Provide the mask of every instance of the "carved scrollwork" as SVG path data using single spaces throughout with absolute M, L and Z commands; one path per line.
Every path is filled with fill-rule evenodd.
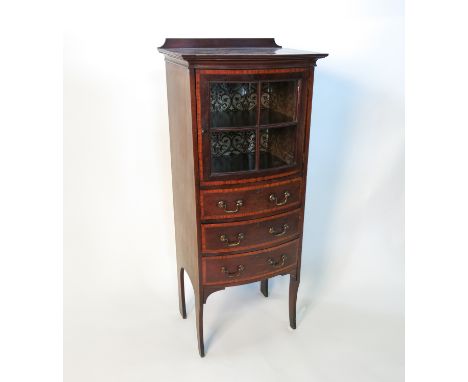
M 210 88 L 211 112 L 228 112 L 249 111 L 257 108 L 257 83 L 232 83 L 212 82 Z M 261 87 L 260 103 L 262 109 L 269 109 L 274 110 L 288 116 L 294 116 L 296 105 L 296 81 L 281 81 L 279 82 L 262 82 Z
M 257 83 L 212 83 L 210 88 L 211 98 L 211 112 L 224 112 L 247 111 L 254 109 L 257 104 Z
M 278 167 L 293 164 L 295 160 L 296 140 L 296 126 L 278 126 L 280 123 L 294 122 L 297 104 L 297 80 L 283 80 L 285 81 L 239 82 L 210 82 L 211 105 L 210 134 L 210 142 L 211 155 L 213 162 L 212 166 L 216 172 L 225 172 L 247 170 L 255 168 L 255 150 L 260 150 L 260 168 Z M 258 128 L 268 124 L 277 125 L 273 128 Z M 259 136 L 258 148 L 256 142 L 257 132 Z M 242 127 L 238 132 L 233 127 Z M 260 99 L 256 99 L 259 92 Z
M 211 131 L 211 153 L 213 157 L 218 157 L 226 155 L 240 154 L 251 153 L 255 152 L 255 147 L 256 139 L 254 131 L 241 131 L 237 132 L 229 131 Z

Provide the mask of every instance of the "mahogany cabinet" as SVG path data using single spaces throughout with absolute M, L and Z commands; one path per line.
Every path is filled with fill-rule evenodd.
M 184 286 L 184 270 L 188 275 L 194 288 L 199 354 L 204 357 L 203 328 L 203 308 L 210 294 L 227 287 L 260 281 L 260 289 L 264 296 L 268 297 L 268 279 L 278 275 L 290 274 L 289 301 L 289 318 L 291 328 L 296 328 L 296 300 L 300 277 L 301 255 L 310 120 L 314 70 L 317 60 L 328 55 L 280 48 L 272 38 L 256 39 L 167 39 L 159 51 L 165 55 L 167 82 L 178 283 L 179 287 L 179 306 L 182 317 L 186 318 Z

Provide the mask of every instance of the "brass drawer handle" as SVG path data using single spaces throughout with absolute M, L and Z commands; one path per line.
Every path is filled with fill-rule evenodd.
M 283 224 L 282 229 L 283 227 L 282 231 L 274 231 L 276 230 L 272 227 L 269 228 L 269 233 L 275 236 L 280 236 L 284 235 L 289 228 L 289 225 L 287 224 Z
M 237 241 L 235 242 L 229 242 L 229 240 L 225 234 L 221 235 L 220 237 L 220 241 L 223 242 L 227 243 L 228 248 L 229 247 L 232 247 L 240 245 L 241 241 L 244 237 L 244 235 L 243 233 L 239 233 L 237 236 Z
M 218 207 L 224 210 L 224 212 L 229 213 L 235 213 L 239 212 L 240 207 L 244 206 L 243 205 L 243 201 L 241 200 L 237 200 L 236 203 L 236 209 L 234 210 L 227 210 L 227 202 L 225 201 L 219 201 L 217 204 Z
M 284 266 L 285 262 L 287 258 L 287 256 L 286 254 L 282 254 L 280 258 L 281 262 L 279 261 L 275 261 L 271 258 L 268 258 L 267 260 L 268 264 L 275 268 L 279 268 L 283 266 Z
M 275 194 L 271 194 L 269 197 L 269 199 L 270 201 L 275 203 L 277 207 L 278 206 L 281 206 L 286 204 L 288 200 L 288 196 L 289 197 L 292 195 L 287 191 L 286 191 L 282 194 L 284 195 L 284 199 L 282 202 L 278 202 L 278 200 Z
M 236 272 L 229 272 L 225 266 L 221 267 L 221 272 L 225 274 L 228 278 L 232 278 L 240 276 L 242 272 L 243 272 L 245 268 L 244 265 L 238 265 L 237 270 Z

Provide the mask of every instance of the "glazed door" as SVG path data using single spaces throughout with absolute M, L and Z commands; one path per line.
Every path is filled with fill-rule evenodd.
M 198 107 L 201 144 L 200 151 L 200 164 L 204 181 L 247 179 L 268 176 L 274 178 L 301 171 L 302 166 L 304 143 L 306 71 L 302 69 L 287 69 L 283 70 L 245 70 L 229 71 L 201 70 L 197 77 Z

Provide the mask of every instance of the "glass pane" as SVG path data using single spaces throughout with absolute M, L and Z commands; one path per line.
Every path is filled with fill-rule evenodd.
M 211 173 L 217 173 L 255 170 L 255 158 L 256 134 L 254 130 L 244 130 L 242 131 L 211 131 Z
M 272 128 L 261 129 L 260 134 L 260 169 L 265 169 L 285 166 L 295 164 L 295 153 L 296 131 L 295 125 L 290 127 Z
M 211 113 L 211 128 L 222 127 L 231 127 L 252 126 L 256 125 L 257 113 L 257 83 L 210 83 Z
M 261 108 L 260 123 L 261 125 L 289 122 L 295 121 L 296 115 L 297 81 L 293 80 L 291 81 L 263 82 L 261 90 Z

